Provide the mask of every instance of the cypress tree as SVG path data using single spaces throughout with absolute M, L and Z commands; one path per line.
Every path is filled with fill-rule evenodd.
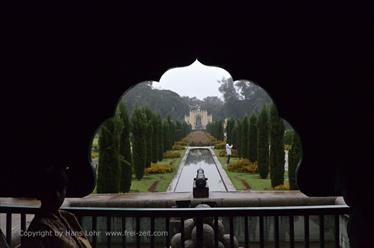
M 237 149 L 237 125 L 236 125 L 234 120 L 232 120 L 231 126 L 232 124 L 231 138 L 228 139 L 229 143 L 234 145 L 234 149 Z
M 168 143 L 168 149 L 169 151 L 172 147 L 174 143 L 175 139 L 175 125 L 171 119 L 169 115 L 167 118 L 168 126 L 169 126 Z
M 230 143 L 234 143 L 235 138 L 234 135 L 235 122 L 234 120 L 230 118 L 227 122 L 226 131 L 227 137 L 227 141 Z
M 283 120 L 279 117 L 278 112 L 274 104 L 272 104 L 270 111 L 270 162 L 269 160 L 270 166 L 270 171 L 272 187 L 284 184 L 284 170 L 285 156 L 283 139 L 284 137 L 284 127 Z
M 249 150 L 248 146 L 249 140 L 248 127 L 249 127 L 248 123 L 248 119 L 247 117 L 243 117 L 242 124 L 242 130 L 241 128 L 242 136 L 241 142 L 242 148 L 242 153 L 244 158 L 249 158 Z
M 135 109 L 131 118 L 131 123 L 133 138 L 133 156 L 135 176 L 139 180 L 143 178 L 146 161 L 146 139 L 145 135 L 146 129 L 146 117 L 144 111 L 141 109 Z
M 264 105 L 259 116 L 257 124 L 258 129 L 257 136 L 257 149 L 258 171 L 262 179 L 263 179 L 267 178 L 269 171 L 269 133 L 268 114 L 266 106 Z
M 152 111 L 148 108 L 144 108 L 143 110 L 145 115 L 146 121 L 145 123 L 146 127 L 145 133 L 146 139 L 146 148 L 145 146 L 146 152 L 146 162 L 145 167 L 149 167 L 151 166 L 152 156 L 152 145 L 153 139 L 152 141 L 153 135 L 153 130 L 152 121 L 153 115 Z
M 236 128 L 237 126 L 236 133 L 236 139 L 237 145 L 238 157 L 241 158 L 243 157 L 243 153 L 242 140 L 243 136 L 242 138 L 242 123 L 239 119 L 237 122 Z
M 164 148 L 164 137 L 162 121 L 160 115 L 157 115 L 156 120 L 157 118 L 157 127 L 158 133 L 157 131 L 159 143 L 158 148 L 158 161 L 161 161 L 163 158 L 163 153 L 165 149 Z
M 289 151 L 288 156 L 288 173 L 290 189 L 295 190 L 299 189 L 296 179 L 296 171 L 297 167 L 301 160 L 302 154 L 301 144 L 300 139 L 297 133 L 293 131 L 293 136 L 291 148 Z
M 157 120 L 157 116 L 154 114 L 152 117 L 152 125 L 153 129 L 152 136 L 152 162 L 155 163 L 159 160 L 159 151 L 158 151 L 160 143 L 159 138 L 159 130 Z
M 170 136 L 169 128 L 169 124 L 167 120 L 164 120 L 162 123 L 163 142 L 164 145 L 163 146 L 164 149 L 163 152 L 167 151 L 169 148 L 169 134 Z
M 221 120 L 217 122 L 217 135 L 219 140 L 223 140 L 224 138 L 223 122 Z
M 249 142 L 248 146 L 249 150 L 249 160 L 253 162 L 257 161 L 257 118 L 255 114 L 252 114 L 251 118 L 250 116 L 249 129 Z
M 118 193 L 120 189 L 120 171 L 119 148 L 119 136 L 121 128 L 121 121 L 118 116 L 114 116 L 104 122 L 100 129 L 99 140 L 99 152 L 97 189 L 97 193 Z
M 121 174 L 120 187 L 120 192 L 129 192 L 131 187 L 132 173 L 132 159 L 130 143 L 130 122 L 127 111 L 126 106 L 122 103 L 120 103 L 117 110 L 117 113 L 122 121 L 123 125 L 120 135 L 119 149 L 120 161 Z

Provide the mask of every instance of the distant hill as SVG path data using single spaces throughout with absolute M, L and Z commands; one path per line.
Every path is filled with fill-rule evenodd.
M 183 121 L 185 115 L 189 114 L 189 108 L 188 104 L 184 100 L 184 99 L 174 92 L 169 90 L 165 90 L 155 89 L 151 87 L 151 82 L 144 82 L 138 84 L 126 92 L 122 100 L 126 105 L 130 114 L 133 112 L 136 107 L 141 107 L 145 106 L 150 108 L 151 110 L 160 114 L 162 118 L 166 118 L 168 116 L 174 120 Z

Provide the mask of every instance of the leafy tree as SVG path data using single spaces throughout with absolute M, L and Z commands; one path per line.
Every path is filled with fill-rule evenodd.
M 257 161 L 257 118 L 255 114 L 252 114 L 251 118 L 250 116 L 249 129 L 249 146 L 248 144 L 249 150 L 249 160 L 253 162 Z
M 249 127 L 248 122 L 248 118 L 246 117 L 245 116 L 242 120 L 242 124 L 241 135 L 242 137 L 241 142 L 243 157 L 245 158 L 249 158 L 249 148 L 248 146 L 249 142 L 249 136 L 248 131 Z
M 297 167 L 301 160 L 302 154 L 301 144 L 300 139 L 297 133 L 293 131 L 293 136 L 291 148 L 289 151 L 288 158 L 288 171 L 290 190 L 295 190 L 299 189 L 296 179 L 296 171 Z
M 133 138 L 133 156 L 135 175 L 138 180 L 142 179 L 144 174 L 145 164 L 146 166 L 146 137 L 145 135 L 147 126 L 146 123 L 147 119 L 143 110 L 139 108 L 134 110 L 131 118 L 131 122 Z
M 284 125 L 282 120 L 279 116 L 275 105 L 272 103 L 270 110 L 270 163 L 270 168 L 271 182 L 273 187 L 284 184 L 284 170 L 285 156 L 283 139 L 284 135 Z
M 184 121 L 184 116 L 189 113 L 189 107 L 185 100 L 176 93 L 170 90 L 152 88 L 152 81 L 146 81 L 148 82 L 143 82 L 136 85 L 126 92 L 122 100 L 128 108 L 129 113 L 131 116 L 135 109 L 141 107 L 146 107 L 156 113 L 159 113 L 162 119 L 167 118 L 168 115 L 174 120 Z
M 220 85 L 219 90 L 223 95 L 224 100 L 223 111 L 225 115 L 226 116 L 238 118 L 240 115 L 240 111 L 238 110 L 239 96 L 235 88 L 233 79 L 231 77 L 229 78 L 223 78 L 223 79 L 219 81 Z
M 122 127 L 122 123 L 117 115 L 105 121 L 100 128 L 99 139 L 99 154 L 98 169 L 97 192 L 100 193 L 115 193 L 119 192 L 120 188 L 120 170 L 119 147 L 119 140 L 120 131 Z
M 258 129 L 257 136 L 257 153 L 258 167 L 258 171 L 260 175 L 263 179 L 267 178 L 269 171 L 269 131 L 268 114 L 266 106 L 264 105 L 260 113 L 257 124 Z
M 242 116 L 248 114 L 250 115 L 254 113 L 259 112 L 264 104 L 268 104 L 272 102 L 272 101 L 270 97 L 266 92 L 266 91 L 256 84 L 247 80 L 237 80 L 239 81 L 235 81 L 235 85 L 238 90 L 240 94 L 240 99 L 241 99 L 237 107 L 240 112 L 241 117 Z
M 119 147 L 120 163 L 121 172 L 120 185 L 120 192 L 129 192 L 130 190 L 132 178 L 132 159 L 130 143 L 130 121 L 128 116 L 126 106 L 120 102 L 116 113 L 122 121 L 123 127 L 120 133 Z

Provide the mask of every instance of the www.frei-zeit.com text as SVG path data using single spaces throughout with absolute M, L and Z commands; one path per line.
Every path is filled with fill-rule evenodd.
M 124 237 L 124 236 L 128 237 L 135 236 L 148 237 L 152 236 L 159 237 L 167 236 L 169 232 L 165 231 L 153 231 L 155 232 L 147 231 L 137 231 L 139 232 L 133 231 L 89 231 L 55 231 L 47 230 L 45 231 L 21 231 L 20 235 L 24 237 L 61 237 L 65 235 L 66 236 L 75 236 L 80 237 L 84 236 L 88 237 L 93 236 L 100 236 L 102 235 L 116 237 Z

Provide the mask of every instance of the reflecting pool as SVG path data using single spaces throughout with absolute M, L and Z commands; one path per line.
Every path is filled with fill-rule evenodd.
M 194 178 L 196 177 L 196 173 L 199 168 L 202 168 L 206 177 L 208 178 L 207 183 L 208 181 L 209 191 L 227 191 L 227 190 L 219 172 L 216 164 L 209 149 L 203 149 L 201 148 L 197 149 L 191 149 L 188 154 L 184 165 L 182 169 L 178 179 L 174 192 L 192 192 Z

